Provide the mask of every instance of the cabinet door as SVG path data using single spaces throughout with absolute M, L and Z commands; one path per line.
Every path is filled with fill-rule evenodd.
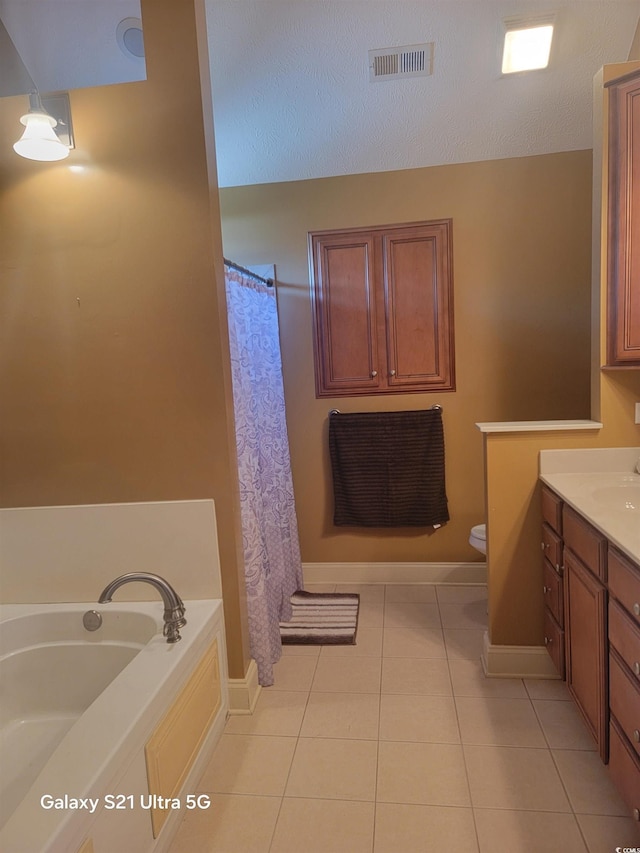
M 408 390 L 418 387 L 424 389 L 431 385 L 445 390 L 454 388 L 451 276 L 450 221 L 435 223 L 390 231 L 383 235 L 383 255 L 385 312 L 387 319 L 386 329 L 387 373 L 389 387 Z
M 608 255 L 608 362 L 612 365 L 640 365 L 640 72 L 636 72 L 609 85 L 609 200 Z
M 587 570 L 573 553 L 565 547 L 564 560 L 567 586 L 565 627 L 567 640 L 566 658 L 567 684 L 582 713 L 588 727 L 597 743 L 602 760 L 607 760 L 607 705 L 606 686 L 608 676 L 606 654 L 606 588 L 592 573 Z
M 310 248 L 313 261 L 313 312 L 316 349 L 316 382 L 317 396 L 332 396 L 348 393 L 373 393 L 378 389 L 380 382 L 380 369 L 377 341 L 377 318 L 374 282 L 375 273 L 374 236 L 367 233 L 350 232 L 343 234 L 312 235 Z

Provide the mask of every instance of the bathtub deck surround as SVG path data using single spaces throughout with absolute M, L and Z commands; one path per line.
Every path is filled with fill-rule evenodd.
M 187 501 L 9 509 L 0 510 L 3 603 L 0 607 L 0 678 L 5 689 L 0 700 L 0 758 L 3 792 L 0 849 L 17 853 L 59 853 L 65 851 L 165 853 L 185 808 L 208 808 L 192 791 L 222 734 L 229 706 L 226 646 L 215 508 L 211 500 Z
M 0 539 L 2 546 L 0 573 L 3 603 L 95 601 L 105 586 L 117 576 L 130 571 L 156 573 L 176 586 L 184 599 L 217 599 L 222 597 L 215 505 L 212 500 L 99 504 L 91 505 L 14 508 L 0 509 Z M 155 600 L 162 607 L 159 594 L 147 585 L 127 585 L 118 596 L 119 600 Z
M 439 585 L 333 585 L 311 586 L 312 591 L 354 592 L 361 595 L 361 618 L 356 647 L 287 648 L 275 669 L 275 686 L 263 689 L 254 716 L 232 717 L 196 790 L 211 797 L 213 808 L 185 815 L 169 853 L 417 853 L 462 850 L 478 853 L 595 853 L 640 845 L 637 829 L 611 785 L 564 684 L 560 681 L 484 678 L 479 659 L 486 622 L 486 587 Z
M 190 619 L 180 643 L 167 644 L 163 635 L 162 607 L 156 602 L 121 603 L 102 607 L 103 625 L 95 633 L 84 629 L 82 617 L 96 603 L 0 605 L 0 676 L 8 694 L 2 702 L 2 730 L 0 734 L 0 762 L 3 769 L 3 807 L 8 810 L 0 834 L 0 849 L 19 853 L 51 853 L 78 849 L 86 838 L 92 838 L 94 853 L 111 853 L 113 848 L 148 853 L 165 850 L 179 821 L 179 808 L 168 810 L 164 830 L 154 838 L 147 802 L 154 793 L 147 751 L 155 733 L 177 701 L 193 692 L 190 679 L 213 646 L 219 671 L 219 704 L 184 774 L 176 798 L 182 808 L 221 735 L 228 709 L 222 604 L 220 600 L 186 601 Z M 66 797 L 79 802 L 99 801 L 96 809 L 55 806 Z M 113 806 L 123 794 L 134 799 L 122 801 L 122 810 Z

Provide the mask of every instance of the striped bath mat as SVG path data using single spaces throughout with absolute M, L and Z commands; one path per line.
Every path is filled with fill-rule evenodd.
M 325 593 L 311 593 L 303 591 L 298 591 L 291 596 L 292 610 L 292 621 L 279 623 L 282 643 L 303 645 L 310 644 L 335 645 L 344 644 L 355 644 L 358 620 L 359 594 Z

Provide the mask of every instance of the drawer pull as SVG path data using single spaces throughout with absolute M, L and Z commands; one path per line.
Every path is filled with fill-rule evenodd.
M 633 736 L 634 740 L 636 743 L 640 743 L 640 730 L 636 729 L 635 731 L 634 729 Z
M 640 603 L 635 602 L 633 606 L 633 611 L 636 616 L 640 616 Z

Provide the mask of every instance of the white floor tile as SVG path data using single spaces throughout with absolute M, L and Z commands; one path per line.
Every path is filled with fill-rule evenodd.
M 198 785 L 198 790 L 204 792 L 246 794 L 270 796 L 283 796 L 297 741 L 295 737 L 280 737 L 228 734 L 223 734 L 214 752 L 211 760 Z
M 549 749 L 500 747 L 467 745 L 463 748 L 473 804 L 475 808 L 570 812 L 571 808 Z
M 608 777 L 605 768 L 596 752 L 573 750 L 559 750 L 553 749 L 552 753 L 575 814 L 607 815 L 624 817 L 628 815 L 628 809 L 621 799 Z
M 586 848 L 574 815 L 548 812 L 476 809 L 474 812 L 481 853 L 561 853 L 586 853 Z
M 460 737 L 453 698 L 448 696 L 404 695 L 383 694 L 380 699 L 380 727 L 379 734 L 380 740 L 443 743 L 460 743 Z
M 312 691 L 348 693 L 372 693 L 379 694 L 381 678 L 381 658 L 361 656 L 363 657 L 327 656 L 320 656 L 312 685 Z
M 270 853 L 342 853 L 371 853 L 373 841 L 375 803 L 365 802 L 284 797 Z
M 553 700 L 533 700 L 534 709 L 539 719 L 547 741 L 551 748 L 565 749 L 596 750 L 596 743 L 585 725 L 579 711 L 573 702 L 568 702 Z
M 376 807 L 375 836 L 374 853 L 439 853 L 458 850 L 468 853 L 477 853 L 478 849 L 472 810 L 467 808 L 399 804 L 379 802 Z
M 211 804 L 208 810 L 198 809 L 188 812 L 180 826 L 170 848 L 170 853 L 231 853 L 268 853 L 282 801 L 280 797 L 265 797 L 242 795 L 213 794 L 210 798 Z M 247 821 L 247 815 L 251 815 L 251 819 Z
M 455 701 L 459 720 L 462 742 L 468 744 L 525 747 L 547 747 L 545 737 L 529 699 L 456 697 Z
M 311 692 L 300 732 L 301 737 L 313 737 L 367 739 L 377 740 L 378 736 L 380 696 L 375 693 L 361 693 Z
M 379 802 L 431 805 L 470 806 L 470 800 L 462 750 L 460 746 L 447 744 L 386 742 L 379 741 L 377 798 Z
M 452 695 L 452 689 L 448 663 L 446 659 L 426 658 L 408 658 L 384 657 L 382 663 L 382 693 L 397 694 L 410 694 L 441 695 L 448 696 Z
M 286 797 L 299 797 L 328 799 L 373 801 L 375 797 L 376 783 L 377 742 L 365 740 L 330 739 L 324 738 L 299 738 L 286 787 Z

